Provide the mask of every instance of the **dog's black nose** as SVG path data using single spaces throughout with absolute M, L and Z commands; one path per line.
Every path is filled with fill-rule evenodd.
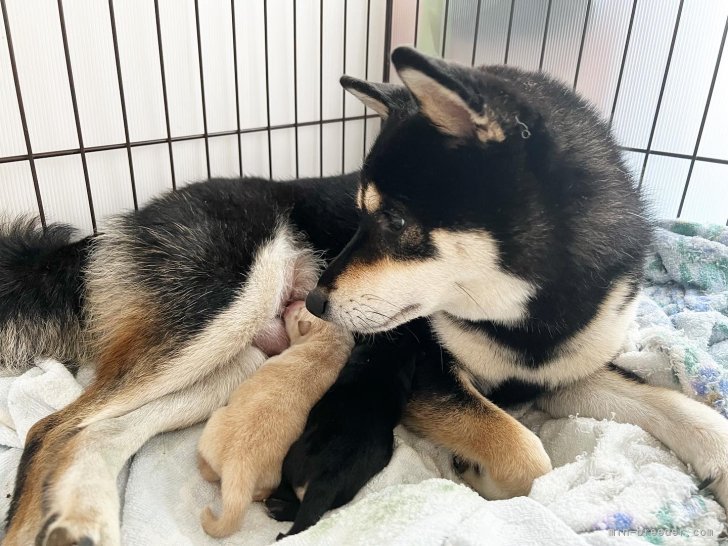
M 308 311 L 319 318 L 323 318 L 328 306 L 328 299 L 329 293 L 327 288 L 317 287 L 310 291 L 305 301 Z

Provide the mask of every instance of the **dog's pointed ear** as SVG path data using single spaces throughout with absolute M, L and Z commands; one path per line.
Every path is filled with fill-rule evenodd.
M 483 142 L 495 141 L 500 142 L 505 139 L 505 133 L 493 113 L 485 104 L 483 98 L 468 91 L 452 74 L 453 68 L 444 61 L 428 57 L 409 47 L 397 47 L 392 54 L 392 61 L 401 79 L 417 101 L 421 114 L 443 133 L 458 138 L 475 138 Z
M 308 334 L 312 327 L 312 322 L 307 320 L 302 320 L 298 322 L 298 326 L 299 332 L 301 336 L 306 336 L 304 335 Z
M 340 78 L 340 83 L 344 89 L 361 101 L 365 106 L 375 111 L 382 119 L 386 119 L 390 114 L 396 105 L 396 95 L 404 89 L 403 86 L 394 84 L 369 82 L 345 75 Z

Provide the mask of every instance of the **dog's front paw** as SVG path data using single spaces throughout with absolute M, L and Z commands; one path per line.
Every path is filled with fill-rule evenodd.
M 551 461 L 538 437 L 524 427 L 519 432 L 516 445 L 512 446 L 508 449 L 501 450 L 499 455 L 490 457 L 489 461 L 466 461 L 458 457 L 453 458 L 453 466 L 463 480 L 467 484 L 485 498 L 493 500 L 502 499 L 528 495 L 535 480 L 552 470 Z

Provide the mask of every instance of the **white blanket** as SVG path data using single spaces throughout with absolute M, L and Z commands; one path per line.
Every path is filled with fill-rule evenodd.
M 295 545 L 314 544 L 504 544 L 605 544 L 612 541 L 619 529 L 655 528 L 655 544 L 716 544 L 725 517 L 722 509 L 712 500 L 700 494 L 686 467 L 649 435 L 634 426 L 582 418 L 551 420 L 539 412 L 529 411 L 521 418 L 540 435 L 556 469 L 537 481 L 529 498 L 487 502 L 464 486 L 433 478 L 455 479 L 446 453 L 398 427 L 395 454 L 390 465 L 367 485 L 352 504 L 329 514 L 319 525 L 282 543 Z M 219 503 L 219 490 L 199 477 L 195 464 L 195 446 L 203 425 L 159 435 L 143 446 L 119 481 L 122 495 L 122 538 L 124 544 L 170 546 L 217 543 L 205 535 L 199 524 L 199 512 L 209 503 Z M 20 376 L 0 379 L 0 518 L 6 514 L 25 433 L 35 421 L 73 400 L 81 392 L 81 384 L 58 362 L 45 361 Z M 245 517 L 242 531 L 223 542 L 229 544 L 269 544 L 290 525 L 269 519 L 261 503 L 255 503 Z M 623 543 L 644 543 L 646 536 L 622 536 Z M 679 529 L 685 536 L 658 536 L 665 528 Z

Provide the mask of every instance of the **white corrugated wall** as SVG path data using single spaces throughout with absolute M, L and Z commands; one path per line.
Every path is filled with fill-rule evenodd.
M 342 72 L 379 81 L 383 77 L 387 0 L 26 0 L 5 0 L 0 31 L 0 215 L 39 214 L 39 195 L 46 221 L 69 221 L 89 233 L 93 228 L 91 208 L 98 230 L 112 213 L 140 206 L 158 193 L 208 175 L 229 176 L 248 174 L 280 178 L 334 173 L 358 167 L 367 144 L 380 126 L 354 98 L 344 97 L 337 81 Z M 612 123 L 628 163 L 659 216 L 723 223 L 728 219 L 728 54 L 718 57 L 728 18 L 728 2 L 719 0 L 391 0 L 391 46 L 416 42 L 421 49 L 469 64 L 506 62 L 531 69 L 544 69 L 589 97 Z M 4 23 L 9 26 L 32 158 L 30 162 Z M 112 14 L 117 38 L 118 66 L 112 30 Z M 75 107 L 69 79 L 69 65 L 74 84 Z M 68 53 L 65 57 L 61 9 Z

